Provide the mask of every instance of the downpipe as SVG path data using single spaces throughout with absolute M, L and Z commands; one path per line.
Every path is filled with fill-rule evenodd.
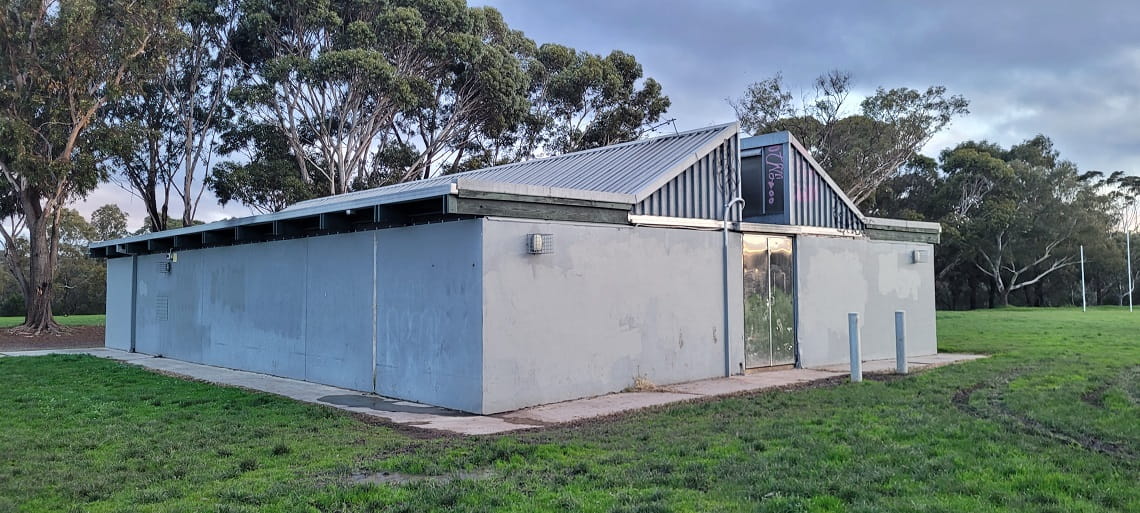
M 730 377 L 732 373 L 730 350 L 731 343 L 729 334 L 730 332 L 730 310 L 729 287 L 729 268 L 728 245 L 729 212 L 732 207 L 738 203 L 743 207 L 746 201 L 741 197 L 737 196 L 725 204 L 723 217 L 722 242 L 723 270 L 723 299 L 724 321 L 724 330 L 722 336 L 724 340 L 724 355 L 725 377 Z

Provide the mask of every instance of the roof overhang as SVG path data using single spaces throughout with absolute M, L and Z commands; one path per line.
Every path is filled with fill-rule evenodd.
M 169 251 L 339 233 L 366 228 L 373 229 L 396 225 L 415 224 L 407 209 L 436 217 L 463 218 L 493 215 L 497 216 L 626 224 L 634 199 L 632 195 L 525 185 L 496 183 L 461 178 L 452 182 L 378 197 L 370 196 L 344 199 L 335 203 L 234 219 L 93 243 L 89 247 L 90 256 L 108 258 Z

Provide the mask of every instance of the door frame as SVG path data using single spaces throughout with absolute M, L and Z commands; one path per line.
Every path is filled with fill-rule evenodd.
M 798 276 L 799 272 L 798 253 L 798 237 L 791 234 L 764 232 L 741 232 L 741 239 L 740 268 L 742 272 L 741 277 L 741 309 L 742 354 L 744 362 L 743 368 L 745 372 L 765 369 L 791 366 L 795 368 L 801 368 L 801 349 L 799 341 L 799 283 Z M 793 361 L 789 363 L 774 364 L 770 361 L 768 365 L 748 366 L 747 359 L 747 333 L 745 329 L 747 313 L 747 296 L 744 285 L 744 252 L 745 244 L 744 239 L 750 236 L 757 236 L 767 238 L 776 237 L 789 240 L 791 248 L 792 310 L 792 351 Z M 768 264 L 769 268 L 767 275 L 769 280 L 769 296 L 771 296 L 771 263 L 769 254 Z

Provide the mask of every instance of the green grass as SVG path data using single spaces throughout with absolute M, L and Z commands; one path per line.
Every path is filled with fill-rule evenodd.
M 257 393 L 178 380 L 117 363 L 77 356 L 0 359 L 0 511 L 520 511 L 667 512 L 671 511 L 938 512 L 1034 511 L 1059 512 L 1140 511 L 1140 315 L 1120 310 L 1006 309 L 939 315 L 941 350 L 992 353 L 992 358 L 933 370 L 901 379 L 766 393 L 662 408 L 577 427 L 495 437 L 419 439 L 384 427 L 367 425 L 338 412 Z M 490 478 L 422 481 L 401 485 L 351 485 L 348 475 L 376 470 L 440 476 L 471 470 Z
M 105 314 L 96 314 L 94 315 L 75 315 L 65 316 L 59 315 L 55 316 L 55 320 L 60 324 L 66 326 L 105 326 Z M 24 316 L 10 316 L 8 317 L 0 317 L 0 328 L 4 328 L 13 327 L 24 323 Z

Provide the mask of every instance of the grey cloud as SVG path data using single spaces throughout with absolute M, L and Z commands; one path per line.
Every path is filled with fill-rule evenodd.
M 1140 4 L 1108 1 L 1068 2 L 1055 1 L 853 2 L 843 0 L 750 2 L 619 1 L 543 2 L 504 0 L 488 2 L 500 9 L 509 23 L 540 42 L 558 42 L 600 53 L 617 47 L 635 54 L 649 75 L 661 81 L 674 103 L 670 113 L 684 129 L 733 118 L 724 98 L 739 95 L 747 84 L 781 71 L 792 90 L 805 89 L 817 74 L 835 68 L 852 71 L 858 92 L 871 92 L 876 86 L 917 88 L 940 84 L 972 101 L 970 119 L 957 122 L 951 134 L 964 139 L 990 139 L 1007 146 L 1041 132 L 1052 137 L 1064 156 L 1087 168 L 1137 170 L 1140 165 L 1140 130 L 1134 122 L 1140 95 Z M 943 136 L 936 141 L 943 145 L 958 142 Z M 932 154 L 941 148 L 936 143 L 926 150 Z

